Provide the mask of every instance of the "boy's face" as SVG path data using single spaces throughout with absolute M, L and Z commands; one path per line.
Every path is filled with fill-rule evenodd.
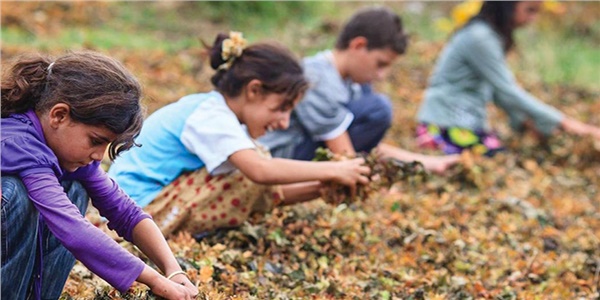
M 366 46 L 360 48 L 354 49 L 355 54 L 351 66 L 348 71 L 348 76 L 355 82 L 362 84 L 374 82 L 385 78 L 393 61 L 398 57 L 397 53 L 389 48 L 368 50 Z

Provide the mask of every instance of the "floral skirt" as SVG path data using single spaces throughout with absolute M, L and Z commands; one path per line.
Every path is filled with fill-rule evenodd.
M 212 176 L 208 174 L 205 167 L 190 173 L 183 174 L 170 184 L 164 187 L 160 193 L 144 210 L 150 214 L 164 235 L 168 236 L 178 231 L 184 230 L 194 234 L 214 229 L 228 227 L 236 227 L 242 224 L 249 218 L 250 214 L 255 212 L 262 213 L 268 212 L 282 201 L 283 197 L 280 187 L 276 185 L 261 185 L 255 183 L 238 171 L 224 175 Z
M 468 129 L 456 127 L 441 128 L 436 125 L 421 123 L 417 127 L 417 141 L 420 147 L 425 148 L 442 150 L 446 154 L 452 154 L 461 153 L 464 149 L 469 149 L 476 153 L 484 155 L 491 156 L 504 149 L 498 137 L 494 133 L 482 131 L 475 131 Z

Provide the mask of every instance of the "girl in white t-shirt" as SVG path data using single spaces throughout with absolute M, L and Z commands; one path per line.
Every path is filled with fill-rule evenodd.
M 273 158 L 254 141 L 267 131 L 287 128 L 291 111 L 308 87 L 299 63 L 288 50 L 276 44 L 260 43 L 245 47 L 245 42 L 240 33 L 233 32 L 228 35 L 218 35 L 211 49 L 210 64 L 217 71 L 211 79 L 216 91 L 187 96 L 158 110 L 147 119 L 136 142 L 143 146 L 128 151 L 111 166 L 109 173 L 130 196 L 150 213 L 165 235 L 181 230 L 186 230 L 195 233 L 222 227 L 234 227 L 243 223 L 252 212 L 266 212 L 278 205 L 291 204 L 318 198 L 323 181 L 335 181 L 350 187 L 368 182 L 369 169 L 361 158 L 337 162 L 310 162 Z

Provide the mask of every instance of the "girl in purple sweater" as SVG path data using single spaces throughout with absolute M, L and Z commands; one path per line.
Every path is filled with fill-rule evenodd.
M 139 133 L 143 119 L 143 109 L 140 103 L 141 89 L 136 79 L 118 62 L 100 54 L 89 52 L 69 53 L 55 60 L 40 56 L 23 57 L 3 74 L 1 86 L 1 171 L 2 175 L 1 232 L 1 295 L 7 299 L 58 299 L 76 259 L 120 291 L 127 291 L 135 281 L 148 285 L 154 294 L 170 299 L 191 299 L 199 292 L 178 265 L 163 236 L 150 217 L 135 204 L 100 167 L 100 162 L 107 148 L 111 159 L 134 145 L 133 139 Z M 162 275 L 128 252 L 83 217 L 89 200 L 109 221 L 108 226 L 121 236 L 137 245 L 162 271 Z

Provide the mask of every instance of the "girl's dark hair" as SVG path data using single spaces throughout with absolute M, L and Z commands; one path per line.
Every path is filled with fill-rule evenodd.
M 40 55 L 31 55 L 19 57 L 15 64 L 3 74 L 1 86 L 1 98 L 2 102 L 1 113 L 3 118 L 15 113 L 21 113 L 33 108 L 37 113 L 47 113 L 55 104 L 64 103 L 70 106 L 70 116 L 74 121 L 93 126 L 103 126 L 119 136 L 110 144 L 108 153 L 111 160 L 115 158 L 120 153 L 136 145 L 134 141 L 141 129 L 144 115 L 144 109 L 140 102 L 141 94 L 141 88 L 136 78 L 118 61 L 98 53 L 84 51 L 69 53 L 54 60 L 48 57 Z
M 515 7 L 518 2 L 512 1 L 485 1 L 482 6 L 479 13 L 470 20 L 467 25 L 476 20 L 482 20 L 491 25 L 494 29 L 502 38 L 504 42 L 504 51 L 507 52 L 514 46 L 513 32 L 515 28 L 514 21 L 513 22 L 514 17 Z
M 355 13 L 344 27 L 338 37 L 335 47 L 340 50 L 347 49 L 351 40 L 357 37 L 363 37 L 367 39 L 368 43 L 367 47 L 369 50 L 390 48 L 398 54 L 403 54 L 406 50 L 408 43 L 408 38 L 404 31 L 401 18 L 396 14 L 387 8 L 378 6 L 374 7 L 369 7 L 362 9 Z
M 222 57 L 222 44 L 229 36 L 225 34 L 219 34 L 210 48 L 210 66 L 217 71 L 210 80 L 217 90 L 227 96 L 234 97 L 239 96 L 247 83 L 254 79 L 261 81 L 263 92 L 287 95 L 282 107 L 293 107 L 294 100 L 303 95 L 308 87 L 308 83 L 304 76 L 301 66 L 288 49 L 276 43 L 259 43 L 251 45 L 245 48 L 240 56 L 235 58 L 232 64 L 227 68 L 222 67 L 226 62 Z

